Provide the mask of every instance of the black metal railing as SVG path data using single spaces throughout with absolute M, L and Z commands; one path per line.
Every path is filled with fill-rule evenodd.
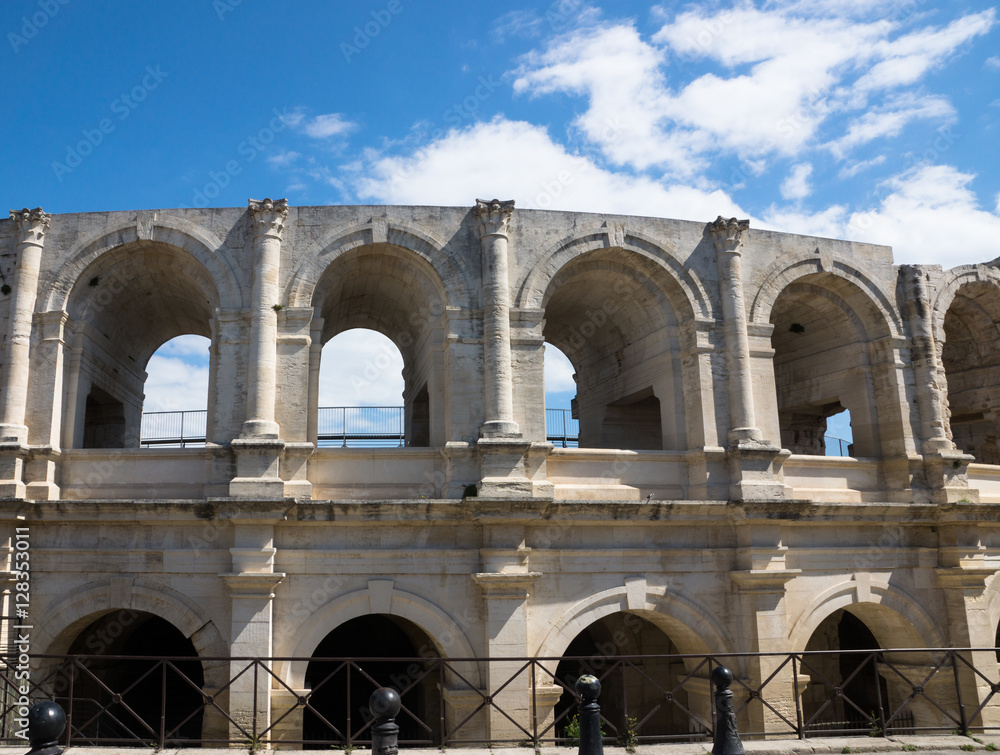
M 371 407 L 319 407 L 318 412 L 318 446 L 323 447 L 400 447 L 405 445 L 404 406 L 375 406 Z M 152 412 L 143 413 L 141 427 L 141 447 L 196 447 L 204 445 L 206 437 L 207 410 L 193 410 L 189 411 Z M 547 440 L 563 447 L 577 447 L 579 438 L 579 424 L 568 409 L 546 409 Z
M 372 719 L 366 704 L 373 689 L 390 684 L 401 693 L 400 743 L 414 746 L 567 743 L 567 727 L 576 709 L 575 677 L 593 672 L 602 682 L 602 719 L 607 743 L 699 741 L 712 738 L 715 722 L 709 678 L 717 664 L 733 669 L 736 715 L 743 738 L 910 734 L 994 731 L 1000 686 L 996 663 L 977 669 L 972 660 L 975 651 L 994 658 L 994 648 L 697 655 L 607 656 L 540 658 L 221 658 L 34 655 L 29 700 L 56 699 L 68 713 L 66 744 L 180 746 L 266 743 L 350 748 L 370 744 Z M 0 658 L 0 740 L 6 744 L 24 744 L 17 737 L 21 682 L 15 678 L 17 657 Z M 277 669 L 304 664 L 307 690 L 294 689 Z

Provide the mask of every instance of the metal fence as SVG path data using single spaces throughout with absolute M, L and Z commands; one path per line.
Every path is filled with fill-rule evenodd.
M 401 447 L 405 444 L 404 406 L 377 406 L 375 407 L 319 407 L 318 412 L 318 446 L 388 446 Z
M 706 655 L 588 656 L 549 658 L 223 658 L 33 655 L 29 702 L 54 698 L 68 713 L 66 744 L 115 746 L 140 744 L 160 747 L 263 744 L 347 748 L 370 744 L 372 719 L 366 701 L 378 686 L 395 686 L 402 699 L 400 743 L 415 746 L 489 744 L 565 744 L 572 737 L 568 727 L 576 711 L 575 680 L 582 672 L 598 675 L 603 687 L 600 699 L 605 740 L 608 744 L 709 740 L 716 724 L 709 675 L 721 663 L 734 671 L 733 693 L 739 729 L 743 738 L 946 733 L 997 730 L 997 664 L 977 669 L 971 660 L 976 651 L 995 659 L 994 648 Z M 0 739 L 6 744 L 24 744 L 17 738 L 24 702 L 16 676 L 17 656 L 0 658 Z M 279 671 L 289 663 L 306 663 L 306 690 L 292 689 Z M 271 689 L 269 718 L 264 697 Z
M 150 412 L 142 414 L 140 435 L 142 447 L 146 448 L 154 446 L 179 447 L 190 447 L 203 446 L 206 440 L 207 410 Z
M 572 410 L 566 409 L 546 409 L 546 439 L 564 448 L 571 447 L 579 447 L 579 420 L 572 417 Z

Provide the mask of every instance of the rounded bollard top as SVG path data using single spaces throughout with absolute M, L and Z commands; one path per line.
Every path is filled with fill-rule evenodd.
M 711 672 L 711 682 L 719 689 L 729 688 L 733 681 L 733 674 L 726 666 L 718 666 Z
M 399 712 L 401 708 L 401 700 L 399 694 L 395 689 L 388 687 L 380 687 L 371 694 L 369 701 L 369 707 L 371 712 L 377 719 L 390 718 L 394 718 Z
M 28 713 L 28 724 L 29 740 L 33 751 L 49 745 L 54 746 L 65 730 L 67 719 L 66 714 L 59 704 L 53 701 L 42 701 L 31 706 Z
M 597 699 L 601 690 L 601 685 L 599 680 L 593 675 L 587 674 L 578 678 L 576 685 L 576 691 L 581 698 L 588 699 Z

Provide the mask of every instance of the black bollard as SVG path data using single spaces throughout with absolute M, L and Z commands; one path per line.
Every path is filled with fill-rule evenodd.
M 58 740 L 65 730 L 67 719 L 66 713 L 55 701 L 42 701 L 31 706 L 28 713 L 28 728 L 29 740 L 31 747 L 27 755 L 61 755 L 63 749 L 58 745 Z
M 733 702 L 733 694 L 730 688 L 733 678 L 732 672 L 724 666 L 718 666 L 712 671 L 711 679 L 716 688 L 715 692 L 716 722 L 712 755 L 745 755 L 745 749 L 741 741 L 737 728 Z
M 370 697 L 369 702 L 370 711 L 375 718 L 375 722 L 372 727 L 372 755 L 396 755 L 398 751 L 398 737 L 399 727 L 395 722 L 395 717 L 401 709 L 401 702 L 399 694 L 394 689 L 387 687 L 382 687 L 375 690 Z
M 601 689 L 600 681 L 594 676 L 589 674 L 579 677 L 576 683 L 576 691 L 581 699 L 579 707 L 579 729 L 580 733 L 579 750 L 579 755 L 603 755 L 603 745 L 601 731 L 600 706 L 597 700 Z

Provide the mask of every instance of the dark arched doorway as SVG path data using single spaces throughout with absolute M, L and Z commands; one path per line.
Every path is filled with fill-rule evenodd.
M 886 680 L 877 670 L 877 655 L 870 652 L 880 648 L 878 641 L 865 622 L 847 610 L 839 609 L 825 619 L 811 636 L 805 650 L 818 653 L 804 655 L 802 663 L 802 673 L 811 679 L 802 696 L 803 718 L 807 735 L 856 734 L 880 733 L 891 708 Z
M 148 613 L 124 609 L 106 614 L 89 624 L 70 645 L 68 654 L 82 656 L 72 670 L 72 694 L 58 701 L 72 711 L 72 744 L 135 744 L 137 740 L 153 744 L 200 744 L 202 734 L 204 674 L 193 643 L 168 621 Z M 172 659 L 168 661 L 147 659 L 142 656 L 157 656 Z
M 425 659 L 439 657 L 435 646 L 425 631 L 409 620 L 383 614 L 374 614 L 349 620 L 329 633 L 316 649 L 306 671 L 306 687 L 310 689 L 309 704 L 303 715 L 303 738 L 308 749 L 326 749 L 332 746 L 354 747 L 371 744 L 369 702 L 370 694 L 379 686 L 391 686 L 401 694 L 403 709 L 397 717 L 400 745 L 440 745 L 440 705 L 436 686 L 440 679 Z
M 567 737 L 567 729 L 576 713 L 576 700 L 571 691 L 582 674 L 593 674 L 601 680 L 601 711 L 605 738 L 627 745 L 633 735 L 642 744 L 691 737 L 700 738 L 707 723 L 692 715 L 687 690 L 680 686 L 687 673 L 678 649 L 668 635 L 652 623 L 633 613 L 617 612 L 588 625 L 568 646 L 556 670 L 556 679 L 567 687 L 555 707 L 556 737 Z M 614 656 L 629 656 L 628 661 L 619 661 Z

